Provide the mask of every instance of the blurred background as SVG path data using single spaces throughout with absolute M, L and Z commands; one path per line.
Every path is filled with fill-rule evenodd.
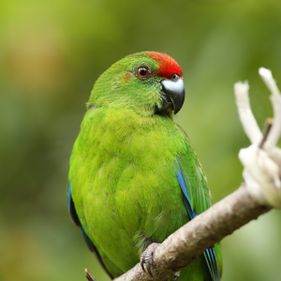
M 263 127 L 264 117 L 272 115 L 268 98 L 269 94 L 256 73 L 259 66 L 270 67 L 281 86 L 281 2 L 277 0 L 240 0 L 236 1 L 210 0 L 166 1 L 84 0 L 50 0 L 34 1 L 1 0 L 0 5 L 0 201 L 0 281 L 54 281 L 85 280 L 83 270 L 87 266 L 99 281 L 109 280 L 102 271 L 82 239 L 79 231 L 72 223 L 67 212 L 66 197 L 68 162 L 73 142 L 79 130 L 79 126 L 85 110 L 85 105 L 94 81 L 112 63 L 130 53 L 145 50 L 152 50 L 170 53 L 182 66 L 187 90 L 187 102 L 176 118 L 189 134 L 202 162 L 212 190 L 214 201 L 218 201 L 239 186 L 241 179 L 241 166 L 236 156 L 240 148 L 248 145 L 237 116 L 233 93 L 233 82 L 249 79 L 251 87 L 251 101 L 259 123 Z M 281 211 L 272 211 L 223 240 L 224 281 L 245 280 L 256 280 L 276 281 L 281 279 Z

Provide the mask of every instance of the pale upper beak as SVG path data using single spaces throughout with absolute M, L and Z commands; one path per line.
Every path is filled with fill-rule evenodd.
M 185 92 L 184 83 L 182 78 L 176 75 L 174 77 L 170 79 L 166 79 L 161 81 L 162 89 L 166 99 L 166 104 L 171 103 L 172 107 L 173 110 L 175 114 L 181 109 L 184 102 L 185 96 Z

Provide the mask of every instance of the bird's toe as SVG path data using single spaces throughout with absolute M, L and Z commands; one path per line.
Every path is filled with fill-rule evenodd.
M 159 244 L 157 243 L 151 243 L 147 248 L 142 254 L 140 258 L 140 264 L 144 272 L 148 273 L 151 277 L 153 276 L 152 267 L 153 269 L 154 259 L 154 253 L 156 248 L 157 248 Z

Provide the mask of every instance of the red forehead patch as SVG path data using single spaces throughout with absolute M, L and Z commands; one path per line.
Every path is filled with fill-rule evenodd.
M 181 68 L 175 60 L 169 56 L 169 55 L 157 52 L 148 52 L 148 55 L 153 59 L 159 62 L 159 66 L 158 75 L 164 77 L 169 78 L 174 74 L 176 74 L 180 76 L 181 77 L 183 73 Z

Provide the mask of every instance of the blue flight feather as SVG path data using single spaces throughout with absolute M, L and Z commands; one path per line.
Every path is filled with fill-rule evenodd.
M 184 204 L 188 215 L 190 219 L 192 219 L 197 215 L 195 211 L 192 207 L 190 193 L 189 195 L 190 185 L 188 179 L 185 179 L 181 169 L 180 165 L 177 160 L 177 169 L 176 176 L 180 187 L 182 192 Z M 204 259 L 208 268 L 211 278 L 212 281 L 219 281 L 220 279 L 220 275 L 218 269 L 214 248 L 206 248 L 204 252 Z

